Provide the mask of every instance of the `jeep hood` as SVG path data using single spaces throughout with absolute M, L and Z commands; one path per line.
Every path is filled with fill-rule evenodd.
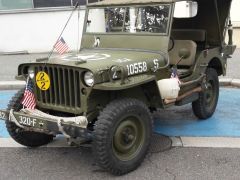
M 48 63 L 53 64 L 59 64 L 69 66 L 73 66 L 81 68 L 88 69 L 94 72 L 96 72 L 100 70 L 103 70 L 108 69 L 113 66 L 124 66 L 138 62 L 145 62 L 148 64 L 152 64 L 153 60 L 158 60 L 159 64 L 164 66 L 166 63 L 166 57 L 165 53 L 149 51 L 139 50 L 83 50 L 78 53 L 71 53 L 64 55 L 52 57 L 48 62 Z

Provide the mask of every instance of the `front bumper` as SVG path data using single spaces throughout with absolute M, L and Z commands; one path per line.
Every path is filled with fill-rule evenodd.
M 0 119 L 7 121 L 13 122 L 14 123 L 19 127 L 27 131 L 41 132 L 42 133 L 55 135 L 59 134 L 63 134 L 65 137 L 70 138 L 74 138 L 79 137 L 83 138 L 87 140 L 91 140 L 92 136 L 91 132 L 87 129 L 87 125 L 80 124 L 77 122 L 71 121 L 67 121 L 63 118 L 60 117 L 56 118 L 49 118 L 37 116 L 30 115 L 23 112 L 15 112 L 12 110 L 9 111 L 5 110 L 0 110 Z

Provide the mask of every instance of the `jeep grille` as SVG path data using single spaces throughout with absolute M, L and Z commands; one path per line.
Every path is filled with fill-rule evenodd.
M 48 90 L 44 91 L 41 90 L 37 87 L 35 87 L 36 98 L 37 100 L 37 104 L 42 107 L 68 112 L 76 113 L 80 111 L 81 103 L 80 91 L 80 87 L 81 81 L 80 83 L 81 70 L 77 69 L 74 69 L 70 67 L 62 66 L 51 65 L 47 64 L 46 66 L 36 66 L 34 67 L 35 71 L 35 76 L 39 71 L 43 71 L 45 72 L 49 75 L 50 79 L 50 87 Z

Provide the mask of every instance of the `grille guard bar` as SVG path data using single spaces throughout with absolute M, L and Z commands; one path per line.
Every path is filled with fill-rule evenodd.
M 34 113 L 29 113 L 29 109 L 26 109 L 19 112 L 15 112 L 12 110 L 9 111 L 5 110 L 0 110 L 0 120 L 10 121 L 14 123 L 19 127 L 27 131 L 41 132 L 42 133 L 55 135 L 59 134 L 63 134 L 64 136 L 68 138 L 73 137 L 81 137 L 87 140 L 91 140 L 92 138 L 92 134 L 87 128 L 87 123 L 88 125 L 87 119 L 85 116 L 81 116 L 74 118 L 67 118 L 48 115 L 46 114 L 48 117 L 32 115 Z M 73 121 L 77 118 L 79 118 L 83 121 L 77 121 L 79 120 Z M 38 113 L 44 113 L 42 112 L 37 110 Z M 27 114 L 28 111 L 29 114 Z

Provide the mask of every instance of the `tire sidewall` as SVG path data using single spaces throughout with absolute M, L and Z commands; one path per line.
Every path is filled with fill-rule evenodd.
M 200 119 L 206 119 L 212 116 L 217 106 L 219 94 L 219 84 L 218 75 L 216 70 L 212 68 L 207 68 L 206 71 L 206 84 L 201 85 L 204 86 L 202 87 L 207 86 L 208 82 L 211 81 L 213 82 L 214 92 L 213 92 L 215 97 L 214 98 L 213 105 L 209 107 L 206 106 L 206 94 L 207 88 L 206 91 L 203 87 L 203 91 L 199 93 L 199 97 L 198 100 L 194 101 L 192 104 L 192 108 L 195 115 Z
M 14 123 L 9 120 L 5 120 L 7 121 L 5 122 L 7 130 L 10 136 L 18 143 L 25 146 L 30 147 L 36 147 L 41 146 L 47 144 L 53 140 L 53 136 L 51 135 L 44 134 L 39 132 L 27 131 L 26 131 L 19 127 Z M 24 89 L 23 89 L 21 90 L 20 90 L 13 96 L 11 101 L 9 102 L 8 107 L 7 109 L 10 111 L 12 109 L 17 112 L 24 106 L 21 103 L 24 93 Z
M 99 147 L 95 147 L 100 143 L 102 147 L 99 148 L 105 148 L 104 158 L 99 157 L 99 153 L 97 152 L 95 153 L 96 159 L 101 162 L 97 162 L 104 168 L 110 170 L 111 173 L 118 175 L 124 174 L 131 171 L 135 169 L 140 165 L 144 158 L 146 154 L 150 144 L 152 132 L 152 118 L 150 112 L 146 108 L 145 104 L 140 101 L 133 99 L 123 99 L 125 100 L 120 100 L 122 104 L 125 103 L 124 107 L 120 107 L 113 112 L 109 113 L 112 116 L 107 118 L 112 121 L 107 123 L 109 128 L 104 133 L 104 142 L 95 143 L 93 138 L 93 147 L 95 152 Z M 141 121 L 142 124 L 145 129 L 145 134 L 144 141 L 138 153 L 130 160 L 124 161 L 119 159 L 115 154 L 113 148 L 113 140 L 115 132 L 119 125 L 129 116 L 134 117 Z M 98 118 L 99 124 L 103 121 L 107 122 L 106 121 L 106 115 L 105 113 L 109 112 L 108 109 L 114 110 L 113 106 L 117 108 L 118 101 L 116 100 L 108 105 L 103 111 Z
M 111 135 L 108 137 L 111 137 L 111 141 L 108 144 L 110 152 L 109 153 L 113 158 L 115 162 L 114 164 L 118 163 L 122 168 L 124 168 L 130 164 L 132 164 L 136 163 L 139 159 L 139 157 L 144 156 L 145 152 L 146 150 L 147 152 L 149 142 L 147 142 L 151 133 L 151 129 L 150 128 L 151 126 L 149 122 L 152 120 L 148 118 L 147 115 L 137 110 L 132 106 L 131 108 L 127 109 L 127 111 L 124 111 L 116 117 L 116 122 L 115 122 L 111 131 L 109 135 Z M 114 153 L 112 147 L 113 140 L 113 136 L 117 128 L 120 124 L 122 122 L 128 117 L 130 117 L 131 116 L 136 117 L 137 119 L 141 121 L 142 124 L 145 129 L 144 143 L 142 145 L 141 149 L 137 155 L 132 159 L 129 161 L 123 161 L 117 158 Z
M 213 114 L 213 113 L 215 110 L 217 106 L 218 99 L 219 93 L 219 83 L 218 76 L 216 70 L 215 70 L 211 68 L 207 69 L 207 82 L 211 81 L 213 82 L 212 85 L 214 89 L 214 101 L 213 105 L 209 107 L 205 107 L 204 110 L 205 108 L 205 113 L 209 115 Z M 204 102 L 206 102 L 206 95 L 205 93 L 203 94 Z

